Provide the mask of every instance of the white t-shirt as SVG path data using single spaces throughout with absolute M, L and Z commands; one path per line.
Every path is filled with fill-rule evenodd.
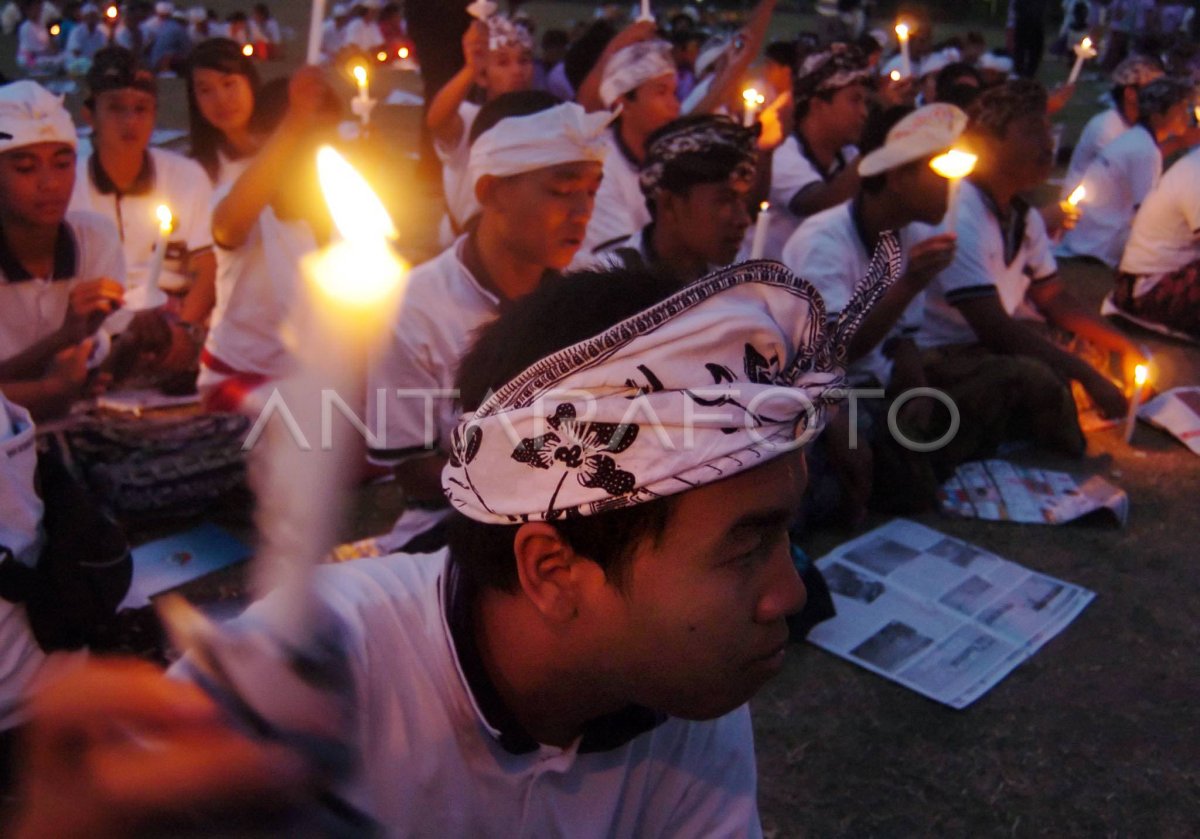
M 280 220 L 269 205 L 260 215 L 243 245 L 231 250 L 217 246 L 216 300 L 204 349 L 233 370 L 276 378 L 284 377 L 290 370 L 292 359 L 281 333 L 302 290 L 300 260 L 316 248 L 316 242 L 306 222 Z M 221 379 L 203 365 L 197 383 L 202 387 L 214 384 Z M 213 198 L 218 202 L 233 184 L 226 184 Z
M 713 721 L 693 722 L 670 718 L 644 731 L 653 719 L 622 733 L 643 732 L 612 748 L 598 749 L 603 734 L 617 735 L 615 726 L 595 727 L 566 749 L 526 741 L 510 729 L 507 738 L 481 710 L 489 686 L 464 675 L 480 665 L 456 616 L 464 611 L 459 575 L 442 552 L 424 555 L 394 555 L 319 568 L 315 587 L 345 632 L 352 678 L 362 770 L 343 793 L 350 804 L 374 816 L 386 836 L 570 836 L 579 839 L 620 836 L 655 837 L 761 836 L 756 801 L 756 775 L 750 714 L 746 705 Z M 251 608 L 241 622 L 269 628 L 279 608 L 269 599 Z
M 1085 172 L 1100 152 L 1119 136 L 1128 130 L 1129 126 L 1115 108 L 1110 108 L 1094 116 L 1087 122 L 1073 151 L 1063 185 L 1062 193 L 1065 198 L 1082 182 Z
M 468 219 L 464 217 L 469 210 L 471 196 L 465 184 L 470 156 L 470 133 L 480 109 L 479 105 L 465 101 L 459 104 L 458 115 L 462 122 L 462 132 L 457 143 L 452 147 L 438 141 L 434 141 L 434 148 L 442 164 L 443 187 L 449 213 L 455 226 L 461 232 Z
M 603 178 L 597 193 L 592 216 L 584 239 L 572 267 L 587 264 L 593 259 L 596 251 L 604 246 L 637 233 L 651 221 L 650 213 L 640 186 L 638 164 L 632 160 L 617 136 L 619 125 L 615 123 L 606 136 L 607 148 L 603 168 Z
M 98 24 L 94 30 L 90 30 L 86 24 L 79 24 L 72 29 L 67 41 L 66 51 L 73 56 L 91 58 L 100 50 L 109 45 L 109 33 L 103 24 Z
M 186 259 L 212 249 L 211 219 L 213 190 L 206 173 L 198 163 L 179 154 L 151 147 L 148 151 L 151 164 L 128 193 L 120 194 L 102 170 L 98 170 L 95 152 L 79 158 L 75 186 L 70 205 L 72 209 L 89 210 L 107 217 L 117 229 L 122 244 L 127 270 L 127 288 L 140 290 L 148 280 L 160 232 L 156 209 L 165 204 L 172 212 L 174 220 L 158 288 L 179 292 L 187 290 L 191 278 L 184 273 Z
M 364 51 L 370 51 L 383 44 L 385 39 L 377 23 L 367 21 L 363 18 L 359 17 L 347 23 L 343 30 L 342 47 L 353 46 Z
M 1135 290 L 1137 294 L 1145 294 L 1164 273 L 1174 272 L 1200 259 L 1200 149 L 1194 149 L 1170 167 L 1137 212 L 1120 266 L 1120 271 L 1142 276 Z
M 797 275 L 813 284 L 824 300 L 828 317 L 835 318 L 849 302 L 855 288 L 868 272 L 872 254 L 868 253 L 853 216 L 853 201 L 847 201 L 805 219 L 783 248 L 782 262 Z M 924 306 L 924 292 L 911 302 L 884 341 L 852 364 L 847 371 L 853 382 L 872 378 L 886 386 L 891 376 L 892 361 L 883 353 L 883 342 L 896 337 L 914 338 L 921 322 Z M 899 230 L 902 253 L 902 272 L 912 246 L 934 235 L 935 227 L 914 223 Z
M 392 466 L 450 447 L 450 433 L 459 421 L 459 408 L 455 384 L 459 366 L 477 331 L 498 317 L 501 301 L 494 293 L 484 288 L 463 262 L 466 235 L 437 257 L 413 270 L 388 338 L 369 364 L 367 416 L 375 420 L 382 399 L 385 412 L 381 438 L 369 451 L 369 459 L 377 465 Z M 445 517 L 448 509 L 409 508 L 401 515 L 385 543 L 398 548 Z
M 40 60 L 50 55 L 50 38 L 47 28 L 40 23 L 29 20 L 25 20 L 18 29 L 17 59 L 19 64 L 26 69 L 34 69 Z
M 35 489 L 37 457 L 34 425 L 27 410 L 10 402 L 0 393 L 0 544 L 11 551 L 16 561 L 30 567 L 36 565 L 44 544 L 44 533 L 42 529 L 43 504 Z M 48 656 L 40 649 L 30 630 L 24 607 L 0 598 L 0 732 L 25 721 L 20 703 L 37 681 L 59 672 L 61 667 L 81 658 L 82 653 L 58 653 Z
M 1113 268 L 1119 263 L 1136 211 L 1162 176 L 1162 155 L 1149 131 L 1140 125 L 1128 130 L 1103 149 L 1086 171 L 1082 181 L 1087 191 L 1086 201 L 1081 205 L 1081 216 L 1075 228 L 1066 233 L 1057 251 L 1059 256 L 1093 256 Z
M 1037 320 L 1037 312 L 1025 299 L 1031 285 L 1050 280 L 1057 274 L 1057 265 L 1051 252 L 1049 238 L 1040 213 L 1023 205 L 1014 206 L 1011 224 L 1006 232 L 1002 227 L 992 200 L 968 180 L 962 184 L 956 220 L 957 246 L 954 261 L 927 286 L 924 318 L 917 336 L 918 344 L 923 348 L 957 344 L 977 343 L 979 339 L 956 305 L 962 301 L 996 295 L 1005 312 L 1014 317 Z
M 785 244 L 804 219 L 794 214 L 789 208 L 791 201 L 805 188 L 832 178 L 853 161 L 859 155 L 855 146 L 844 146 L 828 171 L 821 172 L 818 166 L 804 151 L 797 137 L 793 134 L 774 150 L 772 157 L 772 175 L 769 196 L 771 206 L 770 217 L 763 255 L 765 259 L 780 260 Z M 752 238 L 754 232 L 752 227 L 747 233 L 747 239 Z
M 53 333 L 61 326 L 66 313 L 71 289 L 81 282 L 106 277 L 125 284 L 125 269 L 119 238 L 110 221 L 94 213 L 83 211 L 68 211 L 64 229 L 58 237 L 53 276 L 49 278 L 31 278 L 9 250 L 6 242 L 0 232 L 0 359 L 10 358 Z M 112 318 L 120 320 L 124 313 L 119 311 Z M 111 318 L 107 327 L 116 332 Z

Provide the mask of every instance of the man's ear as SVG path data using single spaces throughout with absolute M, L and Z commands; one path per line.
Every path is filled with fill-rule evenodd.
M 475 196 L 481 207 L 495 206 L 496 200 L 496 194 L 500 184 L 500 179 L 492 175 L 484 175 L 475 183 Z
M 577 554 L 553 525 L 540 522 L 522 524 L 514 538 L 513 549 L 521 589 L 524 595 L 547 620 L 553 623 L 565 624 L 577 616 L 586 584 L 591 576 L 600 570 L 596 564 Z

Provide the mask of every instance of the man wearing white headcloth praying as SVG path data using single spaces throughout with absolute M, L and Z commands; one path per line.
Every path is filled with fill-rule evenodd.
M 678 291 L 652 273 L 623 271 L 568 276 L 517 301 L 480 336 L 457 376 L 467 413 L 455 431 L 443 485 L 455 509 L 448 551 L 367 559 L 319 569 L 317 592 L 342 632 L 354 695 L 357 771 L 340 798 L 373 818 L 386 836 L 760 836 L 753 735 L 747 702 L 786 662 L 787 615 L 801 608 L 806 592 L 791 560 L 788 527 L 806 479 L 798 444 L 820 424 L 820 407 L 843 382 L 834 359 L 883 284 L 872 283 L 833 328 L 814 289 L 776 264 L 757 262 L 720 272 Z M 205 700 L 191 688 L 108 662 L 93 664 L 38 697 L 22 825 L 32 835 L 99 834 L 115 822 L 128 831 L 144 828 L 148 817 L 217 802 L 273 803 L 311 778 L 293 750 L 249 741 L 204 714 Z M 115 747 L 138 751 L 139 771 L 169 759 L 178 783 L 148 791 L 122 782 L 120 760 L 104 760 Z M 269 598 L 241 619 L 246 631 L 272 633 L 281 602 Z M 893 237 L 873 269 L 873 281 L 887 277 L 899 254 Z M 121 720 L 119 745 L 105 739 L 111 729 L 86 724 L 100 714 Z M 240 758 L 220 776 L 205 742 Z M 119 700 L 104 689 L 119 674 L 128 693 Z M 161 720 L 153 739 L 139 739 L 144 726 Z M 96 793 L 65 804 L 79 786 Z M 203 825 L 211 831 L 228 824 L 212 817 Z M 173 702 L 184 721 L 160 711 Z M 192 740 L 174 736 L 185 725 Z
M 463 212 L 468 232 L 438 257 L 413 271 L 389 340 L 371 367 L 368 416 L 374 417 L 381 406 L 387 412 L 380 439 L 371 444 L 370 456 L 373 463 L 393 468 L 405 493 L 406 509 L 385 543 L 397 549 L 419 537 L 442 538 L 430 532 L 448 512 L 439 481 L 458 413 L 452 394 L 456 370 L 474 332 L 497 316 L 503 304 L 529 293 L 549 274 L 565 270 L 582 242 L 601 175 L 609 114 L 587 114 L 575 103 L 561 104 L 547 93 L 530 91 L 505 95 L 484 106 L 473 126 L 470 157 L 464 182 L 472 195 Z

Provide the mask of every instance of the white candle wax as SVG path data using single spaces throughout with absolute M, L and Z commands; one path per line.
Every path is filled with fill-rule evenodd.
M 909 49 L 909 30 L 906 24 L 901 23 L 895 27 L 901 50 L 901 71 L 903 76 L 907 78 L 912 76 L 912 66 L 911 57 Z
M 770 213 L 770 207 L 769 202 L 763 202 L 760 206 L 760 211 L 756 222 L 755 227 L 750 258 L 754 260 L 762 259 L 764 254 L 766 238 L 768 230 Z
M 651 10 L 650 0 L 641 0 L 641 11 L 638 20 L 648 22 L 654 22 L 655 18 Z
M 1092 43 L 1090 37 L 1085 37 L 1074 49 L 1076 56 L 1072 69 L 1067 81 L 1067 86 L 1074 85 L 1077 81 L 1079 76 L 1085 59 L 1095 56 L 1095 52 L 1092 47 Z
M 1148 368 L 1144 365 L 1137 365 L 1136 370 L 1134 391 L 1130 400 L 1128 413 L 1126 418 L 1124 439 L 1126 443 L 1130 443 L 1136 426 L 1137 415 L 1143 397 L 1143 393 L 1148 377 Z
M 945 231 L 951 233 L 955 232 L 957 209 L 959 199 L 961 180 L 960 178 L 949 178 L 948 188 L 947 211 L 944 219 Z
M 326 0 L 313 0 L 308 38 L 306 62 L 311 65 L 319 64 L 321 53 L 321 45 L 325 13 Z

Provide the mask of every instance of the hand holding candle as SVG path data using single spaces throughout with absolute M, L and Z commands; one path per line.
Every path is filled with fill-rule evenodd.
M 954 233 L 961 180 L 972 172 L 977 162 L 977 156 L 961 149 L 953 148 L 930 161 L 930 166 L 936 173 L 949 181 L 947 208 L 945 219 L 945 231 Z
M 164 264 L 165 257 L 174 223 L 173 215 L 167 205 L 159 205 L 156 210 L 156 216 L 158 220 L 158 235 L 156 239 L 148 273 L 144 283 L 128 288 L 125 300 L 125 307 L 130 311 L 137 311 L 154 308 L 166 302 L 166 294 L 159 289 L 159 283 Z
M 1090 37 L 1084 37 L 1082 41 L 1074 49 L 1076 59 L 1073 66 L 1067 81 L 1068 86 L 1075 84 L 1080 74 L 1084 61 L 1097 56 L 1098 52 L 1094 47 Z
M 899 43 L 901 51 L 901 72 L 904 77 L 912 77 L 912 66 L 909 45 L 910 30 L 908 25 L 904 22 L 900 22 L 895 25 L 895 30 Z

